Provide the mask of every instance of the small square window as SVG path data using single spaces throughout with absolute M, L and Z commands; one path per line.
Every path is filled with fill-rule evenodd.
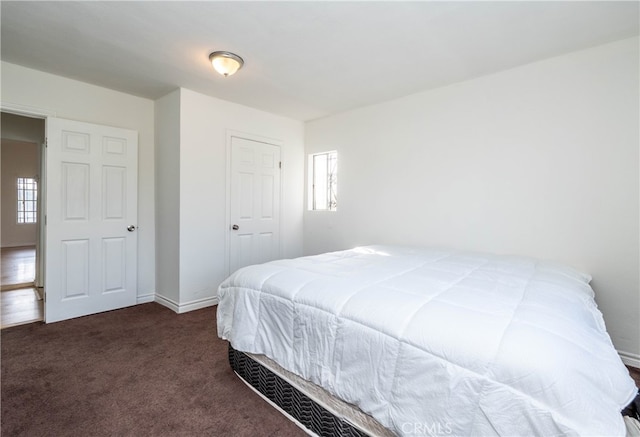
M 336 211 L 337 207 L 337 199 L 336 195 L 337 185 L 337 152 L 333 151 L 309 155 L 310 190 L 309 199 L 309 209 L 321 211 Z
M 33 178 L 17 178 L 17 224 L 36 223 L 37 219 L 37 181 Z

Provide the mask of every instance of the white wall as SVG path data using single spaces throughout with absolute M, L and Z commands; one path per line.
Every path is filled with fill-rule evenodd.
M 75 120 L 136 130 L 139 134 L 138 245 L 138 298 L 147 298 L 155 292 L 155 253 L 154 156 L 154 105 L 153 101 L 12 64 L 5 62 L 1 62 L 1 91 L 0 102 L 4 105 L 38 111 L 45 111 L 58 117 Z
M 615 346 L 628 358 L 640 359 L 639 214 L 639 52 L 638 37 L 538 62 L 515 69 L 307 123 L 305 141 L 306 153 L 338 150 L 338 212 L 305 212 L 304 233 L 305 253 L 309 254 L 373 243 L 444 246 L 464 249 L 521 254 L 560 261 L 592 274 L 592 284 Z
M 173 276 L 179 278 L 179 299 L 168 295 L 161 295 L 160 302 L 180 312 L 215 303 L 219 284 L 228 276 L 225 242 L 228 233 L 226 201 L 227 167 L 227 132 L 234 131 L 270 138 L 282 142 L 283 171 L 282 176 L 283 191 L 282 204 L 282 257 L 294 257 L 302 255 L 303 191 L 304 163 L 304 126 L 302 122 L 211 97 L 185 89 L 179 89 L 179 109 L 175 108 L 176 91 L 156 103 L 157 120 L 180 117 L 179 144 L 175 145 L 175 132 L 173 123 L 166 146 L 157 149 L 157 161 L 179 163 L 179 172 L 172 170 L 158 174 L 158 190 L 160 194 L 160 182 L 167 172 L 173 181 L 179 173 L 179 194 L 171 194 L 172 199 L 179 198 L 179 219 L 171 218 L 171 226 L 164 227 L 159 233 L 172 233 L 159 238 L 171 239 L 179 245 L 179 274 Z M 158 284 L 164 267 L 159 263 Z
M 0 145 L 1 175 L 1 247 L 36 246 L 37 224 L 33 223 L 17 224 L 17 191 L 16 181 L 18 177 L 37 177 L 39 173 L 39 162 L 38 151 L 40 146 L 35 143 L 10 140 L 3 138 Z
M 180 89 L 175 91 L 155 101 L 155 133 L 156 145 L 155 164 L 156 184 L 156 267 L 156 294 L 170 301 L 179 302 L 179 282 L 180 267 L 179 246 L 179 237 L 180 197 Z

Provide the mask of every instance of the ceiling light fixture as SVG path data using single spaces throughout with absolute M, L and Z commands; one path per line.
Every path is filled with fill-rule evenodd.
M 213 67 L 217 72 L 226 77 L 234 74 L 242 67 L 244 63 L 243 59 L 239 56 L 233 53 L 225 51 L 215 51 L 209 55 L 209 59 L 211 62 Z

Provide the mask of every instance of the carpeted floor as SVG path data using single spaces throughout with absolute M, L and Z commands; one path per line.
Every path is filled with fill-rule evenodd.
M 640 369 L 635 368 L 628 366 L 627 367 L 628 369 L 631 377 L 633 378 L 636 383 L 636 387 L 640 387 Z
M 154 302 L 124 309 L 47 325 L 38 323 L 1 330 L 1 433 L 3 437 L 30 436 L 305 436 L 303 432 L 244 385 L 232 372 L 227 361 L 227 343 L 216 337 L 215 307 L 178 315 Z

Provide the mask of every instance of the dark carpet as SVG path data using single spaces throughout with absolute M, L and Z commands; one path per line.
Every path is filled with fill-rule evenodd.
M 227 360 L 227 343 L 216 337 L 215 306 L 179 315 L 155 303 L 150 303 L 119 310 L 47 325 L 38 323 L 1 330 L 1 432 L 3 437 L 16 436 L 301 436 L 307 435 L 245 386 L 231 370 Z
M 636 383 L 636 386 L 640 388 L 640 369 L 635 368 L 628 366 L 627 367 L 628 369 L 631 377 L 633 378 Z

